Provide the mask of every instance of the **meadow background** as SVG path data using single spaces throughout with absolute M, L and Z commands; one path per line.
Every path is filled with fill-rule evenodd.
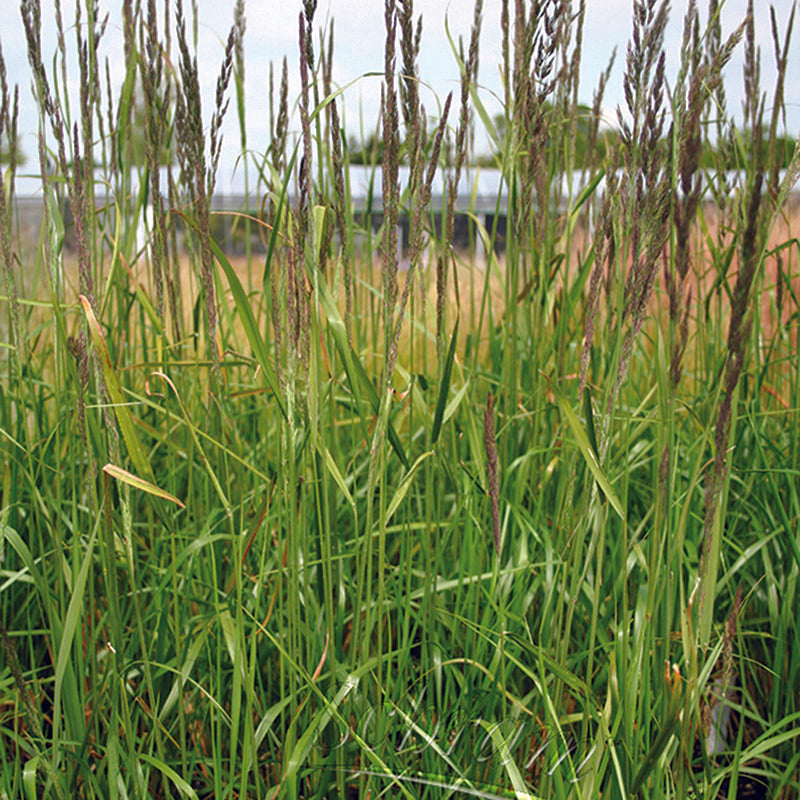
M 380 117 L 343 125 L 334 28 L 315 19 L 316 2 L 305 0 L 298 22 L 299 89 L 290 93 L 286 64 L 271 72 L 267 140 L 249 138 L 244 87 L 247 7 L 236 2 L 210 107 L 199 88 L 197 7 L 175 2 L 123 2 L 124 75 L 116 77 L 102 54 L 107 21 L 99 2 L 77 2 L 74 21 L 54 5 L 25 0 L 20 5 L 40 131 L 36 151 L 20 158 L 19 91 L 0 69 L 0 182 L 2 502 L 0 506 L 0 796 L 11 798 L 540 797 L 797 797 L 800 783 L 800 635 L 797 618 L 800 369 L 795 185 L 800 163 L 786 125 L 785 78 L 796 58 L 794 12 L 769 14 L 772 49 L 756 48 L 752 2 L 739 26 L 723 33 L 717 2 L 686 7 L 677 74 L 665 76 L 667 3 L 634 0 L 621 80 L 624 105 L 613 129 L 600 125 L 610 65 L 583 86 L 580 59 L 591 42 L 582 2 L 501 3 L 499 19 L 486 19 L 477 1 L 469 35 L 448 41 L 461 85 L 427 109 L 420 94 L 421 19 L 410 1 L 386 0 Z M 234 119 L 249 204 L 223 213 L 213 205 L 226 119 Z M 499 170 L 504 229 L 475 214 L 462 189 L 479 166 Z M 482 25 L 501 30 L 499 113 L 487 106 L 477 84 Z M 15 188 L 37 174 L 42 222 L 30 233 Z M 373 169 L 372 219 L 355 205 L 350 166 Z M 732 59 L 744 63 L 742 109 L 728 107 Z M 42 47 L 42 15 L 56 16 L 56 49 Z M 472 240 L 454 247 L 454 231 L 471 214 Z M 762 83 L 761 58 L 773 64 L 775 81 Z

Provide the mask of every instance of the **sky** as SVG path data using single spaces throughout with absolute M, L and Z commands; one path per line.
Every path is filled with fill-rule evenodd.
M 361 123 L 369 133 L 377 120 L 382 79 L 368 74 L 383 70 L 384 4 L 381 0 L 318 0 L 315 22 L 318 30 L 334 25 L 334 82 L 344 89 L 344 123 L 348 133 L 358 134 Z M 298 20 L 303 0 L 246 0 L 245 79 L 248 148 L 263 152 L 269 144 L 269 108 L 268 79 L 271 62 L 274 66 L 277 85 L 284 56 L 289 60 L 290 101 L 299 95 Z M 421 97 L 429 113 L 434 114 L 450 90 L 458 97 L 458 67 L 446 34 L 468 43 L 473 13 L 473 0 L 416 0 L 413 11 L 424 19 L 419 70 L 424 87 Z M 579 100 L 590 105 L 600 75 L 616 46 L 617 58 L 604 99 L 604 117 L 613 124 L 616 106 L 623 104 L 622 82 L 626 45 L 632 29 L 632 0 L 587 0 Z M 18 0 L 0 0 L 0 37 L 9 86 L 19 85 L 22 150 L 28 157 L 27 169 L 35 169 L 37 113 L 31 94 L 31 81 Z M 198 57 L 206 123 L 211 113 L 215 83 L 233 13 L 233 0 L 198 0 Z M 502 0 L 484 0 L 479 73 L 480 95 L 489 113 L 499 112 L 502 89 L 500 12 Z M 782 36 L 794 0 L 754 0 L 756 37 L 761 50 L 762 89 L 770 100 L 775 80 L 774 56 L 769 9 L 772 4 Z M 100 49 L 100 59 L 108 59 L 115 88 L 123 78 L 121 0 L 98 0 L 101 15 L 109 12 L 109 24 Z M 796 20 L 786 82 L 787 132 L 795 136 L 800 130 L 800 20 Z M 666 38 L 667 79 L 673 83 L 679 62 L 683 19 L 689 0 L 673 0 Z M 236 169 L 239 137 L 235 101 L 231 103 L 224 129 L 225 143 L 218 181 L 220 191 L 229 184 Z M 726 71 L 728 110 L 741 121 L 743 48 L 741 44 Z M 42 0 L 43 46 L 46 63 L 55 51 L 54 0 Z M 746 15 L 747 0 L 725 0 L 721 13 L 724 36 L 730 33 Z M 60 0 L 64 22 L 68 30 L 74 23 L 75 0 Z M 77 92 L 77 60 L 69 57 L 69 94 Z M 699 0 L 701 24 L 706 20 L 707 0 Z M 476 141 L 478 151 L 489 149 L 480 137 Z M 159 14 L 163 13 L 164 0 L 156 0 Z M 191 14 L 191 0 L 184 0 L 187 12 Z M 74 41 L 74 32 L 67 30 L 67 41 Z

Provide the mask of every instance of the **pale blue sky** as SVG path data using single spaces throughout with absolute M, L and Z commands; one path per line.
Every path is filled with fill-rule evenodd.
M 315 20 L 319 27 L 335 19 L 334 75 L 338 85 L 354 84 L 345 92 L 347 129 L 357 132 L 360 113 L 369 127 L 376 118 L 380 92 L 380 78 L 360 76 L 382 70 L 384 34 L 383 2 L 379 0 L 319 0 Z M 246 94 L 248 146 L 261 151 L 268 145 L 268 106 L 267 79 L 270 60 L 278 76 L 283 57 L 288 56 L 291 81 L 290 98 L 297 97 L 298 21 L 302 0 L 249 0 L 246 4 Z M 631 0 L 587 0 L 580 100 L 590 104 L 598 78 L 615 45 L 619 48 L 616 63 L 603 104 L 610 122 L 614 119 L 613 109 L 622 102 L 622 78 L 627 40 L 631 31 Z M 445 34 L 445 18 L 454 37 L 461 35 L 468 41 L 473 9 L 471 0 L 416 0 L 415 13 L 423 16 L 423 35 L 419 77 L 432 88 L 423 92 L 423 101 L 431 114 L 449 90 L 458 90 L 458 70 Z M 34 167 L 36 111 L 30 96 L 30 79 L 18 0 L 0 0 L 0 35 L 10 83 L 20 85 L 23 150 L 29 157 L 29 166 Z M 204 95 L 204 115 L 208 118 L 224 40 L 231 23 L 233 3 L 226 0 L 197 0 L 199 15 L 199 52 Z M 500 109 L 492 94 L 501 92 L 500 0 L 485 0 L 479 76 L 484 102 L 492 112 Z M 109 57 L 113 82 L 121 78 L 122 35 L 120 17 L 121 0 L 99 0 L 101 13 L 110 12 L 109 27 L 102 44 L 101 58 Z M 768 1 L 755 0 L 756 35 L 762 51 L 762 87 L 770 98 L 775 76 Z M 794 46 L 786 83 L 787 129 L 794 136 L 800 129 L 800 53 Z M 680 55 L 682 19 L 689 0 L 673 0 L 667 40 L 668 78 L 674 78 Z M 741 117 L 742 77 L 741 46 L 726 73 L 729 111 Z M 223 187 L 234 168 L 238 138 L 234 102 L 230 105 L 220 183 Z M 722 9 L 723 30 L 729 33 L 744 16 L 747 0 L 727 0 Z M 42 0 L 44 54 L 54 53 L 53 0 Z M 774 1 L 779 26 L 784 26 L 793 4 L 792 0 Z M 74 0 L 62 0 L 62 14 L 67 28 L 74 23 Z M 70 60 L 70 91 L 74 91 L 78 79 L 75 59 Z M 791 38 L 800 46 L 800 19 Z M 707 0 L 699 0 L 701 19 L 705 20 Z M 190 13 L 192 0 L 183 0 Z M 161 14 L 164 0 L 156 0 Z

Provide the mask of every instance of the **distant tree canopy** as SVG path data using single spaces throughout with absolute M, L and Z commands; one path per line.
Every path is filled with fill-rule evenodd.
M 364 140 L 360 140 L 353 136 L 350 136 L 347 141 L 347 148 L 349 159 L 349 163 L 355 165 L 373 165 L 380 164 L 383 158 L 384 146 L 383 139 L 378 137 L 374 132 Z
M 600 127 L 592 118 L 592 109 L 585 105 L 578 105 L 576 111 L 574 133 L 565 125 L 557 129 L 562 137 L 570 136 L 569 143 L 572 149 L 572 163 L 577 168 L 584 168 L 603 162 L 607 154 L 617 141 L 618 135 L 615 129 L 608 127 Z M 504 114 L 496 114 L 493 121 L 499 140 L 499 146 L 492 154 L 477 157 L 477 163 L 486 166 L 499 166 L 502 162 L 506 145 L 507 129 L 507 122 Z M 554 144 L 563 147 L 567 141 L 554 142 L 548 134 L 545 149 L 549 148 Z M 546 102 L 545 115 L 553 113 L 553 106 Z
M 610 128 L 602 128 L 596 133 L 593 146 L 592 143 L 591 109 L 587 106 L 579 106 L 574 139 L 575 159 L 576 166 L 587 166 L 590 161 L 602 162 L 607 152 L 617 139 L 617 132 Z M 357 165 L 376 165 L 382 162 L 384 147 L 383 138 L 376 133 L 372 133 L 364 139 L 360 140 L 353 136 L 348 137 L 347 144 L 349 163 Z M 501 144 L 498 150 L 490 154 L 479 154 L 474 159 L 476 164 L 487 167 L 499 166 L 502 162 L 506 132 L 506 117 L 502 114 L 497 114 L 493 121 Z M 442 147 L 440 160 L 445 164 L 450 164 L 452 157 L 452 140 L 445 138 Z M 429 143 L 434 135 L 432 130 L 427 136 Z M 402 151 L 400 157 L 401 162 L 406 162 Z
M 738 171 L 748 166 L 744 161 L 752 163 L 754 159 L 754 146 L 752 130 L 741 130 L 730 133 L 726 139 L 713 146 L 708 145 L 704 148 L 699 164 L 706 169 L 719 169 L 727 171 Z M 773 142 L 774 151 L 771 151 L 768 139 L 768 131 L 764 130 L 761 143 L 761 163 L 772 165 L 775 161 L 778 169 L 787 169 L 791 162 L 797 143 L 797 138 L 788 136 L 777 136 Z
M 574 168 L 581 169 L 594 165 L 602 165 L 611 151 L 619 144 L 619 132 L 613 127 L 597 127 L 592 119 L 592 111 L 588 106 L 579 105 L 576 110 L 574 133 L 571 143 Z M 715 143 L 704 141 L 699 167 L 709 170 L 737 171 L 747 166 L 743 161 L 753 163 L 753 137 L 751 131 L 737 129 L 731 131 L 726 140 Z M 789 168 L 798 140 L 790 136 L 777 136 L 773 143 L 774 150 L 770 149 L 768 133 L 765 129 L 761 144 L 762 162 L 769 165 L 777 164 L 778 169 Z M 500 144 L 494 153 L 477 157 L 477 163 L 486 166 L 499 166 L 503 161 L 507 133 L 505 115 L 499 113 L 493 120 Z M 553 145 L 564 148 L 565 142 L 555 142 L 548 135 L 545 149 Z M 570 128 L 562 127 L 558 133 L 566 137 Z M 663 141 L 664 146 L 668 146 L 669 142 Z
M 348 137 L 347 142 L 348 161 L 351 165 L 378 165 L 382 163 L 385 148 L 383 138 L 376 133 L 372 133 L 364 139 L 360 140 L 353 136 Z M 441 145 L 440 162 L 449 165 L 452 159 L 452 141 L 445 138 Z M 435 131 L 431 130 L 427 132 L 424 144 L 425 152 L 429 153 L 434 139 Z M 408 164 L 404 141 L 401 141 L 399 157 L 400 164 Z
M 5 146 L 0 147 L 0 164 L 5 165 L 12 164 L 17 167 L 22 166 L 26 161 L 25 155 L 20 150 L 15 148 L 13 152 L 8 149 L 6 145 Z
M 144 91 L 140 83 L 137 83 L 134 93 L 132 104 L 130 138 L 132 162 L 137 166 L 146 166 L 147 136 L 146 130 L 147 120 Z M 174 163 L 176 155 L 176 150 L 171 137 L 167 143 L 163 144 L 159 151 L 157 158 L 157 163 L 162 166 Z M 171 107 L 166 107 L 165 112 L 171 120 L 172 112 Z

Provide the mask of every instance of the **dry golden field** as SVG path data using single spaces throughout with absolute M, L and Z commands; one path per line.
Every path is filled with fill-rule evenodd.
M 447 329 L 451 331 L 458 319 L 459 354 L 463 354 L 468 344 L 481 350 L 490 326 L 504 323 L 507 273 L 504 255 L 453 253 L 453 264 L 448 273 Z M 797 232 L 800 228 L 800 201 L 794 198 L 768 234 L 765 258 L 758 287 L 761 301 L 761 329 L 764 340 L 770 340 L 780 321 L 796 352 L 800 285 Z M 694 305 L 690 317 L 696 323 L 702 314 L 720 314 L 724 328 L 730 293 L 737 279 L 738 263 L 734 229 L 720 227 L 716 210 L 706 205 L 694 230 L 692 268 L 686 294 Z M 435 365 L 436 253 L 427 253 L 419 267 L 400 342 L 399 368 L 408 363 L 409 349 L 425 350 L 428 364 Z M 194 330 L 193 311 L 201 288 L 196 260 L 184 252 L 169 268 L 181 309 L 180 329 L 187 335 Z M 356 266 L 354 321 L 366 326 L 368 320 L 381 320 L 381 263 L 375 263 L 370 271 L 363 263 Z M 155 297 L 150 256 L 143 252 L 130 264 L 122 257 L 113 265 L 104 263 L 102 271 L 94 267 L 95 293 L 101 297 L 111 268 L 127 273 L 127 283 L 131 298 L 138 291 L 151 299 Z M 249 258 L 239 255 L 229 257 L 262 325 L 267 325 L 268 305 L 263 290 L 264 256 L 254 255 Z M 51 315 L 49 290 L 44 267 L 23 269 L 18 294 L 30 306 L 32 318 L 45 326 Z M 220 313 L 220 348 L 246 348 L 225 276 L 218 270 L 217 290 Z M 591 234 L 579 224 L 560 244 L 569 265 L 569 281 L 574 281 L 591 250 Z M 79 316 L 78 262 L 75 252 L 65 247 L 62 258 L 67 317 L 75 322 Z M 547 276 L 546 314 L 563 314 L 564 266 Z M 661 264 L 651 301 L 652 319 L 666 324 L 668 303 Z M 343 315 L 345 304 L 341 264 L 333 258 L 326 267 L 326 277 L 337 288 Z M 364 340 L 374 342 L 376 348 L 360 354 L 366 363 L 381 356 L 383 338 L 380 331 L 365 331 Z M 724 248 L 732 248 L 727 274 L 721 277 L 713 267 Z M 108 331 L 114 330 L 114 320 L 109 316 L 102 318 Z M 401 288 L 408 274 L 402 264 L 398 278 Z M 204 328 L 201 323 L 194 334 L 202 341 Z M 526 302 L 531 293 L 522 289 L 520 302 Z M 482 302 L 487 286 L 491 307 Z M 525 287 L 528 278 L 521 275 L 518 286 Z

